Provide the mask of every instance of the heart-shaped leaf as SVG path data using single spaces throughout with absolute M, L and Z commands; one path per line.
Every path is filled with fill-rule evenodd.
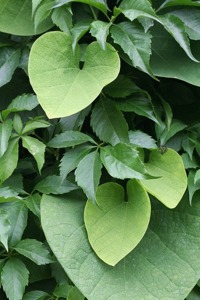
M 199 278 L 200 260 L 200 233 L 199 229 L 200 215 L 200 208 L 199 193 L 196 193 L 192 207 L 189 203 L 187 195 L 174 210 L 170 210 L 157 201 L 153 201 L 152 206 L 152 214 L 149 227 L 143 239 L 135 249 L 114 267 L 109 266 L 99 259 L 90 246 L 84 226 L 83 213 L 85 205 L 85 201 L 80 195 L 70 194 L 63 198 L 44 195 L 41 204 L 41 211 L 42 225 L 49 244 L 64 269 L 75 284 L 88 299 L 93 300 L 117 300 L 166 299 L 172 299 L 181 300 L 185 299 Z
M 170 208 L 176 207 L 183 195 L 186 189 L 187 185 L 187 178 L 185 170 L 182 159 L 177 152 L 171 149 L 167 149 L 166 153 L 162 153 L 162 149 L 156 149 L 152 150 L 149 161 L 145 166 L 149 174 L 158 178 L 143 180 L 140 181 L 151 195 L 155 196 L 159 200 L 165 205 Z
M 38 97 L 39 101 L 49 118 L 62 117 L 71 115 L 83 109 L 93 102 L 102 90 L 102 88 L 114 80 L 118 75 L 120 67 L 120 62 L 119 57 L 116 51 L 111 45 L 107 44 L 106 50 L 101 49 L 100 45 L 96 42 L 91 43 L 87 48 L 84 57 L 84 65 L 81 70 L 79 66 L 80 58 L 80 50 L 78 45 L 74 53 L 72 49 L 72 42 L 71 37 L 62 32 L 48 32 L 36 40 L 32 47 L 29 62 L 29 74 L 31 83 Z
M 148 195 L 142 186 L 136 180 L 130 180 L 127 185 L 127 194 L 128 198 L 125 202 L 125 195 L 123 187 L 121 185 L 112 182 L 103 184 L 97 188 L 96 201 L 98 205 L 94 205 L 90 200 L 88 200 L 85 208 L 84 217 L 89 240 L 92 247 L 98 256 L 106 263 L 113 266 L 115 265 L 130 252 L 135 248 L 142 238 L 147 229 L 149 223 L 151 210 L 150 201 Z

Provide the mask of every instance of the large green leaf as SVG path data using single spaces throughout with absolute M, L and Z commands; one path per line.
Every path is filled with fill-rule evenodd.
M 128 143 L 128 125 L 123 115 L 120 111 L 116 106 L 114 102 L 108 99 L 101 98 L 94 107 L 92 111 L 91 118 L 91 125 L 93 130 L 99 138 L 103 141 L 111 144 L 114 145 L 120 142 Z
M 12 77 L 14 72 L 18 66 L 19 64 L 20 56 L 21 52 L 19 48 L 4 47 L 0 49 L 0 87 L 4 85 L 10 81 Z M 1 17 L 1 12 L 0 14 L 0 19 Z
M 169 34 L 168 32 L 158 25 L 154 25 L 153 29 L 151 32 L 153 36 L 152 45 L 152 54 L 150 62 L 151 68 L 153 72 L 156 76 L 179 79 L 185 81 L 194 85 L 200 86 L 200 64 L 193 61 L 189 58 L 181 48 Z M 194 43 L 196 45 L 192 48 L 194 56 L 198 59 L 200 59 L 199 51 L 200 47 L 200 41 Z
M 127 196 L 125 201 L 125 193 L 123 187 L 116 183 L 106 183 L 98 187 L 96 197 L 97 205 L 94 205 L 89 199 L 87 202 L 84 213 L 84 219 L 90 243 L 96 254 L 105 262 L 110 265 L 114 266 L 137 246 L 147 229 L 149 222 L 151 209 L 149 197 L 144 188 L 135 180 L 130 180 L 127 185 Z
M 161 153 L 158 149 L 152 150 L 148 163 L 144 164 L 147 170 L 150 175 L 160 177 L 156 178 L 147 180 L 141 180 L 141 182 L 150 194 L 154 196 L 159 200 L 165 205 L 170 208 L 175 208 L 181 199 L 187 187 L 187 178 L 182 159 L 177 152 L 169 148 L 165 153 Z
M 77 184 L 81 187 L 87 196 L 91 201 L 95 202 L 96 198 L 96 193 L 97 187 L 99 183 L 101 175 L 101 171 L 102 165 L 98 151 L 93 151 L 85 156 L 79 163 L 75 172 L 75 176 Z
M 196 283 L 199 278 L 200 260 L 200 233 L 199 229 L 200 211 L 199 193 L 193 202 L 193 206 L 190 205 L 187 196 L 181 202 L 174 210 L 170 210 L 157 201 L 153 201 L 152 214 L 149 228 L 139 245 L 128 255 L 114 267 L 109 266 L 100 260 L 90 246 L 84 225 L 83 214 L 85 202 L 81 197 L 71 194 L 64 198 L 48 196 L 43 196 L 41 207 L 42 225 L 49 244 L 61 264 L 74 283 L 89 300 L 106 300 L 110 299 L 119 300 L 128 300 L 132 299 L 136 300 L 147 299 L 155 300 L 162 299 L 170 299 L 183 300 L 188 294 Z
M 23 262 L 17 258 L 10 258 L 5 264 L 2 270 L 1 277 L 2 285 L 5 292 L 9 300 L 21 300 L 26 286 L 28 283 L 29 272 Z
M 29 74 L 31 83 L 37 95 L 39 101 L 49 118 L 62 117 L 71 115 L 81 110 L 91 104 L 100 93 L 102 88 L 114 80 L 118 76 L 120 65 L 120 61 L 117 52 L 111 45 L 107 44 L 106 50 L 102 50 L 100 46 L 97 42 L 93 42 L 87 47 L 84 58 L 84 65 L 81 70 L 79 66 L 80 56 L 80 48 L 77 46 L 74 54 L 72 50 L 72 39 L 64 33 L 60 32 L 50 32 L 41 36 L 34 44 L 31 50 L 29 62 Z
M 108 172 L 112 177 L 121 179 L 132 178 L 142 179 L 147 178 L 149 177 L 146 169 L 143 163 L 140 158 L 139 153 L 133 146 L 120 143 L 113 147 L 109 146 L 102 148 L 100 153 L 101 155 L 101 159 L 104 165 Z M 158 175 L 153 175 L 156 176 Z
M 0 31 L 16 35 L 20 35 L 27 36 L 41 33 L 47 30 L 53 26 L 52 22 L 48 19 L 43 22 L 38 27 L 36 32 L 34 28 L 34 23 L 32 17 L 32 1 L 28 0 L 0 0 Z
M 122 22 L 118 24 L 111 27 L 111 31 L 112 39 L 113 37 L 115 43 L 120 45 L 120 46 L 123 50 L 129 57 L 132 62 L 133 66 L 136 67 L 150 75 L 153 76 L 149 66 L 149 62 L 151 53 L 151 37 L 149 33 L 145 33 L 142 27 L 136 24 L 129 22 Z

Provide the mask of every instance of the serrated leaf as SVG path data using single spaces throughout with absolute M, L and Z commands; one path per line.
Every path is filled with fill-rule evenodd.
M 188 187 L 189 201 L 192 206 L 192 201 L 195 193 L 200 189 L 200 182 L 196 181 L 195 183 L 195 178 L 198 171 L 191 170 L 190 172 L 189 170 L 188 179 Z
M 12 130 L 12 120 L 8 120 L 4 121 L 4 122 L 0 124 L 0 157 L 2 157 L 2 156 L 5 152 L 6 151 L 8 146 L 8 142 L 10 138 Z
M 173 15 L 168 15 L 166 14 L 160 18 L 165 28 L 173 37 L 178 43 L 188 56 L 189 58 L 195 62 L 199 62 L 193 55 L 190 48 L 190 44 L 189 39 L 186 32 L 185 26 L 182 20 L 177 17 Z
M 49 175 L 40 181 L 35 185 L 34 190 L 36 190 L 42 193 L 49 194 L 63 194 L 77 189 L 77 186 L 69 181 L 67 180 L 61 180 L 63 179 L 59 176 L 53 175 Z
M 135 130 L 133 131 L 129 131 L 129 137 L 130 143 L 136 146 L 138 146 L 142 148 L 153 149 L 153 148 L 157 148 L 156 142 L 152 137 L 145 133 L 139 130 Z
M 117 108 L 114 102 L 108 99 L 104 99 L 102 98 L 97 102 L 92 111 L 91 118 L 91 125 L 93 130 L 96 134 L 102 141 L 107 142 L 113 145 L 118 144 L 116 143 L 122 142 L 127 143 L 128 141 L 128 125 L 123 115 Z
M 43 291 L 35 290 L 34 291 L 28 292 L 24 295 L 22 300 L 44 300 L 51 295 L 49 295 L 49 294 Z
M 62 283 L 64 284 L 59 284 L 55 289 L 53 292 L 54 296 L 58 297 L 65 298 L 68 300 L 69 300 L 69 297 L 68 296 L 70 289 L 73 287 L 67 283 Z M 74 300 L 76 299 L 77 300 L 79 299 L 75 298 Z
M 93 202 L 95 202 L 96 197 L 96 193 L 97 187 L 99 183 L 101 175 L 101 171 L 102 165 L 98 151 L 94 151 L 86 155 L 79 163 L 75 172 L 75 178 L 78 185 L 82 188 L 86 195 L 88 199 L 89 199 Z
M 96 199 L 98 206 L 93 204 L 88 200 L 86 204 L 84 214 L 84 219 L 89 241 L 96 254 L 107 264 L 114 266 L 129 253 L 135 248 L 142 238 L 149 224 L 151 210 L 150 201 L 148 195 L 141 185 L 136 180 L 130 180 L 127 185 L 127 198 L 125 202 L 125 193 L 123 187 L 116 183 L 106 183 L 98 187 L 97 192 Z
M 181 154 L 181 157 L 184 164 L 185 169 L 193 169 L 193 168 L 195 169 L 199 167 L 200 167 L 200 165 L 196 158 L 194 157 L 191 159 L 188 154 L 189 153 L 185 153 Z
M 142 27 L 136 24 L 129 22 L 123 22 L 111 27 L 111 35 L 115 43 L 118 44 L 129 57 L 134 67 L 138 68 L 142 71 L 148 74 L 154 78 L 152 71 L 150 69 L 149 63 L 151 52 L 151 36 L 149 33 L 145 33 Z M 122 38 L 123 35 L 123 40 Z
M 84 296 L 76 286 L 73 286 L 70 290 L 68 294 L 68 295 L 67 299 L 70 300 L 84 300 L 85 298 Z
M 117 101 L 116 104 L 119 109 L 126 112 L 133 112 L 141 116 L 147 117 L 149 119 L 155 122 L 156 123 L 158 123 L 158 121 L 155 115 L 154 111 L 153 106 L 150 99 L 146 96 L 145 95 L 135 94 L 126 99 L 125 99 L 122 101 Z
M 84 20 L 79 22 L 78 22 L 73 26 L 71 30 L 72 40 L 72 47 L 73 51 L 75 51 L 78 41 L 89 31 L 92 20 Z
M 109 33 L 109 29 L 111 25 L 111 23 L 106 22 L 97 20 L 95 22 L 94 20 L 91 24 L 90 32 L 93 37 L 95 37 L 98 42 L 102 48 L 103 49 L 105 50 L 106 48 L 106 43 L 107 37 Z
M 81 145 L 74 148 L 70 149 L 66 152 L 65 153 L 62 158 L 59 166 L 60 168 L 60 175 L 62 179 L 62 180 L 66 178 L 69 173 L 75 169 L 80 161 L 90 152 L 91 148 L 90 146 L 86 145 Z
M 20 260 L 16 258 L 10 258 L 5 264 L 2 270 L 1 279 L 3 288 L 9 300 L 21 300 L 25 290 L 25 288 L 28 284 L 29 271 L 27 269 L 24 263 Z
M 104 88 L 103 92 L 109 96 L 113 98 L 124 98 L 136 92 L 139 92 L 140 90 L 132 80 L 128 76 L 120 74 L 114 81 Z
M 62 7 L 55 8 L 52 12 L 51 16 L 53 23 L 57 26 L 64 32 L 68 34 L 70 34 L 70 30 L 72 26 L 72 15 L 68 7 L 64 6 L 60 6 Z
M 25 203 L 29 210 L 38 217 L 40 218 L 40 207 L 41 197 L 38 193 L 34 193 L 36 194 L 31 195 L 26 198 L 25 199 Z
M 150 1 L 146 0 L 134 0 L 136 1 L 128 0 L 123 0 L 120 5 L 119 7 L 124 15 L 129 19 L 132 21 L 137 18 L 140 17 L 144 17 L 151 18 L 157 20 L 158 20 L 154 11 L 151 5 Z
M 200 5 L 200 1 L 184 0 L 167 0 L 163 2 L 157 11 L 158 11 L 165 8 L 173 6 L 195 6 L 199 7 Z
M 51 125 L 50 123 L 46 121 L 41 119 L 36 118 L 27 122 L 23 129 L 22 134 L 25 134 L 36 129 L 42 128 L 46 128 L 50 126 Z
M 0 187 L 0 203 L 4 202 L 8 202 L 15 201 L 18 199 L 21 199 L 21 197 L 19 197 L 17 192 L 11 188 L 6 186 L 4 187 Z
M 39 105 L 38 101 L 36 96 L 32 94 L 23 94 L 25 95 L 18 96 L 14 99 L 12 101 L 10 105 L 6 109 L 2 111 L 2 115 L 3 119 L 6 119 L 9 114 L 13 112 L 18 112 L 26 110 L 30 111 L 32 110 Z
M 169 129 L 165 128 L 160 137 L 159 137 L 161 145 L 165 145 L 168 140 L 176 134 L 181 131 L 187 127 L 187 125 L 183 123 L 183 122 L 179 120 L 173 119 Z
M 150 157 L 148 163 L 145 164 L 146 169 L 150 175 L 160 177 L 158 178 L 145 180 L 141 180 L 141 182 L 149 193 L 156 197 L 160 201 L 169 208 L 173 208 L 176 207 L 182 198 L 187 187 L 187 177 L 183 163 L 183 162 L 180 156 L 175 150 L 169 149 L 164 153 L 160 153 L 159 148 L 151 151 Z
M 62 148 L 71 147 L 82 144 L 88 142 L 93 143 L 91 144 L 96 144 L 94 140 L 88 135 L 85 134 L 78 131 L 74 131 L 71 130 L 64 132 L 53 137 L 53 139 L 49 141 L 47 145 L 50 147 L 57 148 Z
M 37 7 L 34 12 L 33 17 L 34 21 L 34 25 L 35 31 L 37 31 L 40 24 L 47 19 L 50 15 L 52 8 L 52 7 L 54 4 L 55 3 L 54 0 L 42 0 Z
M 26 148 L 29 152 L 34 158 L 36 160 L 39 172 L 40 173 L 42 168 L 44 164 L 45 159 L 44 157 L 46 146 L 46 145 L 37 139 L 30 136 L 22 136 L 22 144 L 24 148 Z
M 0 48 L 0 87 L 4 85 L 10 81 L 13 75 L 15 70 L 18 66 L 20 57 L 21 51 L 19 48 L 3 47 L 4 48 Z
M 1 209 L 0 210 L 0 241 L 8 252 L 8 239 L 9 235 L 10 223 L 8 219 L 8 215 L 6 211 L 7 210 Z
M 199 277 L 200 261 L 200 239 L 199 222 L 200 212 L 199 191 L 193 202 L 192 207 L 189 203 L 187 193 L 180 203 L 175 209 L 171 210 L 167 208 L 161 203 L 152 199 L 152 212 L 150 224 L 142 240 L 135 249 L 114 267 L 109 266 L 100 260 L 90 246 L 84 224 L 83 215 L 85 204 L 84 197 L 74 196 L 69 194 L 64 198 L 53 197 L 44 195 L 41 204 L 41 208 L 42 226 L 49 244 L 65 271 L 74 283 L 88 299 L 102 300 L 109 299 L 122 300 L 161 299 L 171 299 L 182 300 L 186 298 L 188 294 L 195 285 Z
M 9 141 L 7 149 L 3 155 L 3 156 L 0 157 L 0 167 L 1 165 L 0 172 L 0 184 L 2 184 L 6 179 L 10 177 L 16 168 L 18 160 L 18 138 L 16 138 Z
M 42 265 L 47 264 L 54 262 L 48 250 L 44 245 L 44 244 L 37 240 L 33 239 L 24 239 L 19 242 L 13 247 L 17 252 L 33 261 L 34 262 L 38 265 Z
M 44 32 L 52 27 L 53 25 L 50 19 L 46 20 L 40 24 L 36 32 L 34 28 L 34 23 L 32 17 L 32 1 L 30 0 L 18 1 L 14 0 L 10 0 L 8 1 L 3 1 L 1 6 L 0 19 L 0 31 L 16 35 L 29 36 L 36 34 L 38 34 Z
M 119 143 L 113 147 L 109 146 L 102 148 L 100 153 L 102 162 L 104 166 L 110 175 L 115 178 L 121 179 L 132 178 L 141 179 L 148 178 L 148 174 L 143 162 L 141 160 L 139 156 L 139 153 L 135 148 L 130 145 L 122 144 Z M 156 176 L 158 175 L 153 175 Z

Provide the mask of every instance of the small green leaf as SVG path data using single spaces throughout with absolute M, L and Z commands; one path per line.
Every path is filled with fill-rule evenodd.
M 28 136 L 22 136 L 22 143 L 23 147 L 27 149 L 34 158 L 36 160 L 39 172 L 41 172 L 41 170 L 43 166 L 45 159 L 44 160 L 45 148 L 46 148 L 45 144 L 38 140 L 38 139 Z
M 53 7 L 58 7 L 68 3 L 75 2 L 79 2 L 90 5 L 91 6 L 95 7 L 100 10 L 104 13 L 106 14 L 106 13 L 108 9 L 108 7 L 105 0 L 59 0 L 55 1 L 57 2 L 55 6 Z
M 96 197 L 96 193 L 97 187 L 99 183 L 101 175 L 101 171 L 102 165 L 99 155 L 98 151 L 94 151 L 86 155 L 79 163 L 75 172 L 75 176 L 77 184 L 82 188 L 86 195 L 88 199 L 89 199 L 93 202 L 95 202 Z
M 8 214 L 5 209 L 0 209 L 0 241 L 8 252 L 8 239 L 9 235 L 10 223 L 8 219 Z
M 42 0 L 37 7 L 34 12 L 33 16 L 34 22 L 34 26 L 36 32 L 38 28 L 41 23 L 48 18 L 51 12 L 52 7 L 54 3 L 54 0 Z
M 167 151 L 163 154 L 159 152 L 159 148 L 151 151 L 149 162 L 145 164 L 146 169 L 150 175 L 160 177 L 153 179 L 145 180 L 141 180 L 141 182 L 148 192 L 154 196 L 165 205 L 170 208 L 176 207 L 180 201 L 187 187 L 187 178 L 183 162 L 179 154 L 175 151 L 171 149 L 167 149 Z
M 69 193 L 69 192 L 77 189 L 77 186 L 69 181 L 67 180 L 61 180 L 63 179 L 59 176 L 53 175 L 49 175 L 36 184 L 36 185 L 34 188 L 34 190 L 36 190 L 42 193 L 49 194 L 60 194 Z
M 0 49 L 0 87 L 4 85 L 10 81 L 12 77 L 15 70 L 18 66 L 21 52 L 19 48 L 15 49 L 15 48 L 8 47 L 4 47 Z
M 196 173 L 198 176 L 198 171 L 191 170 L 188 175 L 188 185 L 189 201 L 192 206 L 193 195 L 194 197 L 195 192 L 199 190 L 200 188 L 200 182 L 196 181 L 195 182 Z
M 47 145 L 50 147 L 55 148 L 62 148 L 71 147 L 82 144 L 88 142 L 93 143 L 91 144 L 96 144 L 96 143 L 90 136 L 85 134 L 78 131 L 74 131 L 71 130 L 64 132 L 55 136 L 52 140 L 49 141 Z
M 114 81 L 104 88 L 103 92 L 109 96 L 113 98 L 124 98 L 136 92 L 139 92 L 140 90 L 135 84 L 128 76 L 120 74 Z
M 31 84 L 37 95 L 39 101 L 49 118 L 63 117 L 71 115 L 89 106 L 96 98 L 104 87 L 115 79 L 119 73 L 120 63 L 119 57 L 116 51 L 111 45 L 107 44 L 106 50 L 101 49 L 98 42 L 92 42 L 87 48 L 84 57 L 84 67 L 80 69 L 79 64 L 81 55 L 79 46 L 76 47 L 75 53 L 73 53 L 72 46 L 72 39 L 63 32 L 48 32 L 38 38 L 32 46 L 29 61 L 29 76 Z M 48 56 L 48 62 L 46 59 Z
M 100 153 L 103 164 L 107 170 L 110 175 L 115 178 L 122 179 L 131 178 L 142 179 L 147 178 L 149 177 L 146 169 L 143 162 L 141 160 L 139 156 L 139 152 L 132 146 L 130 145 L 120 144 L 120 143 L 113 147 L 109 146 L 102 148 Z M 154 176 L 158 176 L 156 175 L 154 174 Z
M 123 0 L 120 5 L 119 7 L 124 15 L 129 19 L 132 21 L 137 18 L 140 17 L 144 17 L 151 18 L 157 20 L 158 20 L 149 0 L 133 0 L 135 1 L 129 0 Z
M 125 201 L 125 196 L 124 189 L 118 183 L 106 183 L 98 187 L 97 192 L 96 199 L 98 206 L 93 204 L 89 201 L 87 201 L 84 214 L 85 225 L 87 230 L 89 241 L 96 254 L 106 263 L 113 266 L 115 265 L 130 252 L 135 248 L 142 238 L 149 224 L 151 208 L 148 195 L 141 185 L 136 180 L 130 180 L 127 185 L 127 201 Z
M 137 147 L 138 145 L 138 147 L 150 149 L 157 148 L 156 142 L 155 141 L 152 137 L 145 133 L 139 130 L 134 130 L 136 131 L 129 131 L 129 137 L 130 143 L 136 146 Z
M 78 146 L 68 150 L 63 156 L 60 163 L 59 168 L 60 166 L 60 175 L 62 179 L 62 180 L 66 178 L 69 173 L 75 169 L 80 161 L 90 152 L 91 148 L 90 146 L 86 145 L 80 145 Z
M 112 26 L 111 29 L 111 34 L 113 39 L 116 44 L 118 44 L 129 57 L 132 62 L 133 66 L 148 74 L 153 77 L 155 77 L 150 69 L 149 63 L 151 52 L 151 36 L 149 33 L 145 33 L 142 27 L 136 24 L 129 22 L 122 22 Z
M 102 48 L 103 49 L 105 50 L 106 48 L 106 43 L 107 37 L 109 33 L 109 29 L 111 25 L 111 23 L 109 23 L 97 20 L 98 21 L 94 21 L 91 23 L 91 27 L 90 32 L 93 37 L 95 37 Z
M 24 295 L 22 300 L 44 300 L 49 299 L 46 297 L 50 297 L 51 296 L 47 293 L 43 291 L 35 290 L 34 291 L 28 292 Z
M 185 169 L 193 169 L 193 168 L 195 169 L 199 167 L 200 167 L 200 165 L 196 158 L 194 157 L 191 159 L 188 154 L 189 153 L 185 153 L 181 154 L 181 157 L 183 161 Z
M 15 250 L 22 255 L 28 258 L 34 262 L 38 265 L 42 265 L 47 264 L 54 262 L 52 259 L 48 250 L 44 245 L 44 244 L 34 239 L 24 239 L 17 243 L 14 247 Z
M 19 136 L 22 132 L 23 125 L 21 117 L 17 114 L 15 114 L 13 120 L 13 128 L 17 133 Z
M 20 96 L 18 96 L 12 100 L 11 104 L 6 109 L 2 111 L 2 115 L 3 119 L 6 119 L 9 114 L 13 112 L 18 112 L 26 110 L 30 111 L 32 110 L 39 105 L 38 101 L 36 96 L 32 94 L 24 94 Z
M 165 0 L 159 8 L 158 11 L 165 8 L 173 6 L 195 6 L 199 7 L 200 6 L 200 2 L 199 1 L 185 0 L 166 0 L 166 2 Z
M 4 202 L 8 202 L 15 201 L 18 199 L 21 199 L 21 197 L 19 197 L 17 192 L 11 188 L 9 187 L 2 187 L 4 186 L 0 187 L 0 203 Z
M 173 136 L 187 127 L 187 125 L 183 123 L 183 122 L 179 120 L 173 119 L 169 129 L 166 126 L 160 137 L 158 135 L 158 137 L 160 140 L 161 145 L 165 145 L 168 140 L 173 137 Z M 157 126 L 159 126 L 158 124 Z
M 28 121 L 23 129 L 22 134 L 25 134 L 36 129 L 41 128 L 46 128 L 50 126 L 51 124 L 48 122 L 37 117 L 38 118 L 36 118 L 32 120 Z
M 119 109 L 126 112 L 133 112 L 141 116 L 143 116 L 155 122 L 156 123 L 158 123 L 158 121 L 155 115 L 151 101 L 146 95 L 135 94 L 122 101 L 118 101 L 116 104 Z
M 3 154 L 4 154 L 8 147 L 8 142 L 10 138 L 12 130 L 12 120 L 7 120 L 2 123 L 0 123 L 0 156 L 1 158 Z
M 166 14 L 160 18 L 165 28 L 173 37 L 178 43 L 188 56 L 189 58 L 195 62 L 199 62 L 193 55 L 190 48 L 190 44 L 189 39 L 186 32 L 185 26 L 182 20 L 177 17 L 173 15 L 168 15 Z
M 1 158 L 0 156 L 0 167 L 1 165 L 0 172 L 0 184 L 6 180 L 7 178 L 11 176 L 17 165 L 18 159 L 18 138 L 16 138 L 9 141 L 7 149 L 5 152 Z
M 27 269 L 24 263 L 20 260 L 16 258 L 10 258 L 5 264 L 2 270 L 1 277 L 2 285 L 5 292 L 9 300 L 21 300 L 25 290 L 25 288 L 28 284 L 29 271 Z
M 71 30 L 72 40 L 72 47 L 73 51 L 75 51 L 78 41 L 89 31 L 92 20 L 84 20 L 77 23 L 73 26 Z
M 68 34 L 70 34 L 70 30 L 72 26 L 72 15 L 68 7 L 64 6 L 60 6 L 62 7 L 55 8 L 52 12 L 51 16 L 53 23 L 57 26 L 64 32 Z
M 117 108 L 114 102 L 108 99 L 104 99 L 102 98 L 97 102 L 92 111 L 91 118 L 91 125 L 93 130 L 96 134 L 102 141 L 107 142 L 113 145 L 114 145 L 120 142 L 128 143 L 129 142 L 128 137 L 128 125 L 122 113 Z
M 40 218 L 40 208 L 41 196 L 37 193 L 33 193 L 35 194 L 31 195 L 26 198 L 25 199 L 25 203 L 29 210 L 38 217 Z
M 59 297 L 63 298 L 67 298 L 65 299 L 69 300 L 68 295 L 69 292 L 72 287 L 72 286 L 67 283 L 62 283 L 64 284 L 59 284 L 59 286 L 57 286 L 53 292 L 53 295 L 59 298 Z M 74 300 L 78 300 L 76 297 Z

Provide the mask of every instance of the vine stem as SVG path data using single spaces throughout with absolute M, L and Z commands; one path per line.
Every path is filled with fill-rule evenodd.
M 97 16 L 95 12 L 95 11 L 91 5 L 90 7 L 91 11 L 95 20 L 98 20 Z

